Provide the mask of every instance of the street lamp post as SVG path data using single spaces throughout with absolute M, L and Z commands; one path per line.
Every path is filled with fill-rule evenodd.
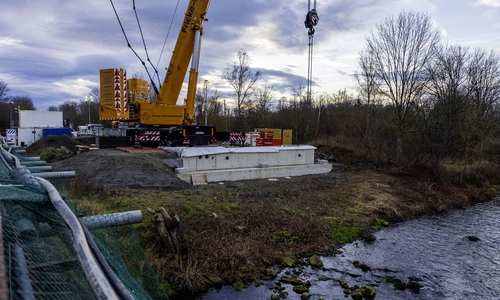
M 13 101 L 11 100 L 9 101 L 10 107 L 10 129 L 13 129 L 13 124 L 12 109 Z
M 93 102 L 93 97 L 91 96 L 86 96 L 85 99 L 85 103 L 89 104 L 88 105 L 88 124 L 91 124 L 90 107 L 90 103 Z
M 205 126 L 207 126 L 207 114 L 208 96 L 208 83 L 210 83 L 210 81 L 209 80 L 205 80 L 201 82 L 204 84 L 204 108 L 205 122 Z

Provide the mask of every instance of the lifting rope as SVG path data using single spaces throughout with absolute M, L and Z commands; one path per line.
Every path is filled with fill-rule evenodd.
M 147 60 L 153 68 L 153 70 L 154 70 L 158 80 L 159 83 L 160 81 L 158 71 L 155 67 L 151 62 L 146 45 L 143 34 L 142 30 L 138 16 L 135 4 L 135 0 L 133 0 L 133 8 L 136 18 L 138 26 L 141 36 L 145 51 L 147 59 Z M 150 79 L 151 81 L 151 76 Z M 147 71 L 147 68 L 146 69 Z M 148 74 L 149 76 L 149 73 Z
M 178 0 L 172 17 L 167 34 L 165 38 L 161 53 L 160 51 L 160 55 L 158 61 L 156 65 L 156 67 L 157 69 L 160 62 L 161 58 L 165 48 L 173 22 L 174 18 L 176 14 L 177 10 L 180 0 Z
M 313 39 L 315 31 L 314 26 L 316 26 L 319 21 L 319 17 L 316 11 L 316 0 L 314 0 L 314 6 L 311 10 L 311 1 L 309 0 L 308 5 L 308 12 L 306 16 L 306 20 L 304 22 L 306 28 L 308 28 L 309 43 L 308 44 L 309 48 L 308 57 L 308 71 L 307 92 L 306 90 L 307 96 L 307 104 L 309 105 L 311 104 L 312 82 L 312 67 L 313 45 Z
M 170 31 L 177 9 L 180 0 L 177 1 L 177 4 L 172 17 L 170 24 L 163 46 L 156 68 L 150 60 L 144 37 L 140 23 L 135 4 L 135 0 L 133 0 L 133 7 L 139 29 L 146 54 L 147 60 L 152 67 L 155 73 L 158 80 L 158 83 L 161 89 L 161 82 L 159 76 L 158 70 L 157 69 L 169 35 Z M 157 95 L 159 91 L 145 63 L 138 54 L 132 47 L 128 39 L 121 21 L 114 5 L 113 0 L 110 0 L 112 6 L 123 34 L 127 43 L 127 45 L 141 62 L 145 69 L 151 83 L 151 85 Z

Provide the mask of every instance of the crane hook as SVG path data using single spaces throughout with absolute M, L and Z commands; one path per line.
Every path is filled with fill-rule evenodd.
M 315 26 L 317 25 L 319 21 L 319 17 L 316 11 L 316 9 L 312 9 L 307 13 L 305 21 L 304 20 L 305 27 L 309 29 L 308 33 L 310 37 L 311 36 L 314 35 L 315 30 L 314 27 Z

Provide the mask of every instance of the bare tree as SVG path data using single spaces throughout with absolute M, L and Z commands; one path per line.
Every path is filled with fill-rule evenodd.
M 261 73 L 259 71 L 253 72 L 251 69 L 250 64 L 251 60 L 250 57 L 245 50 L 240 50 L 237 55 L 238 61 L 234 62 L 233 68 L 225 71 L 223 75 L 223 79 L 226 79 L 233 88 L 235 92 L 236 96 L 237 104 L 237 114 L 240 118 L 242 114 L 242 109 L 244 105 L 250 98 L 254 90 L 254 86 L 257 80 L 261 77 Z
M 273 87 L 266 84 L 261 88 L 256 88 L 254 94 L 253 100 L 247 106 L 248 110 L 247 112 L 248 120 L 247 124 L 252 128 L 272 127 L 272 119 L 272 109 L 273 103 L 272 103 L 274 95 L 273 94 Z
M 222 92 L 217 89 L 210 89 L 206 83 L 202 89 L 198 89 L 196 95 L 196 102 L 195 111 L 197 124 L 205 124 L 205 117 L 207 120 L 207 124 L 216 125 L 216 120 L 218 116 L 223 115 L 223 107 L 222 103 L 217 102 L 222 98 Z
M 8 98 L 9 91 L 10 91 L 7 85 L 4 81 L 0 79 L 0 102 L 7 102 Z
M 432 58 L 435 46 L 440 42 L 440 32 L 433 27 L 431 18 L 428 14 L 411 12 L 406 13 L 402 12 L 396 17 L 389 17 L 377 25 L 366 40 L 366 48 L 361 54 L 360 67 L 367 78 L 367 82 L 375 85 L 375 89 L 387 100 L 391 102 L 394 107 L 394 115 L 397 128 L 397 156 L 401 158 L 406 129 L 412 122 L 412 108 L 425 92 L 427 81 L 425 70 L 426 63 Z
M 375 149 L 375 136 L 377 120 L 377 112 L 380 108 L 382 104 L 382 99 L 378 90 L 377 77 L 373 76 L 375 64 L 370 60 L 374 58 L 373 56 L 362 53 L 359 59 L 360 72 L 355 74 L 356 79 L 359 87 L 358 104 L 362 106 L 361 111 L 362 115 L 358 123 L 358 129 L 362 137 L 363 144 L 366 145 L 369 150 Z
M 99 103 L 100 103 L 101 96 L 100 92 L 100 88 L 98 86 L 94 86 L 91 90 L 91 93 L 90 91 L 89 96 L 92 96 L 98 104 Z
M 467 146 L 466 148 L 467 152 L 466 157 L 468 160 L 469 156 L 468 150 L 475 150 L 474 158 L 477 162 L 475 172 L 480 169 L 485 151 L 485 146 L 487 142 L 498 134 L 498 107 L 500 100 L 500 56 L 493 51 L 488 51 L 480 49 L 476 49 L 472 54 L 467 74 L 467 83 L 469 104 L 467 110 L 466 121 L 459 123 L 465 126 L 460 132 L 466 134 L 462 137 Z
M 36 110 L 36 108 L 31 98 L 31 97 L 25 95 L 23 96 L 15 96 L 10 98 L 13 103 L 14 107 L 20 107 L 21 110 Z
M 86 123 L 84 115 L 79 113 L 78 106 L 79 104 L 76 102 L 67 101 L 62 104 L 59 105 L 58 110 L 62 112 L 63 112 L 63 118 L 69 120 L 69 122 L 73 127 L 74 128 L 80 124 L 84 124 Z
M 471 57 L 468 49 L 460 46 L 448 46 L 444 47 L 437 47 L 433 60 L 430 61 L 427 67 L 427 75 L 429 82 L 427 92 L 428 96 L 424 100 L 420 102 L 420 117 L 422 118 L 424 127 L 423 131 L 426 138 L 424 142 L 427 146 L 426 152 L 432 156 L 436 171 L 439 171 L 439 167 L 441 163 L 441 159 L 447 155 L 455 155 L 459 148 L 463 148 L 460 144 L 461 139 L 459 134 L 461 125 L 465 120 L 468 108 L 468 100 L 467 75 Z

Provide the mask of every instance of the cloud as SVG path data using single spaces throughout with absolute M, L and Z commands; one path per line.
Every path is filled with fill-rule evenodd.
M 109 1 L 91 0 L 81 2 L 58 0 L 33 1 L 25 0 L 5 0 L 0 11 L 0 78 L 8 84 L 12 95 L 30 95 L 39 109 L 43 110 L 52 105 L 70 100 L 76 101 L 85 96 L 92 87 L 99 84 L 98 70 L 108 68 L 126 68 L 129 75 L 140 74 L 146 79 L 147 75 L 142 63 L 128 47 L 122 30 Z M 232 67 L 239 49 L 245 49 L 252 58 L 251 69 L 262 71 L 263 75 L 258 84 L 272 84 L 277 95 L 286 95 L 292 88 L 307 82 L 308 35 L 303 23 L 308 9 L 306 0 L 250 0 L 244 1 L 220 0 L 211 2 L 204 28 L 199 77 L 213 81 L 212 87 L 231 92 L 230 87 L 221 77 L 225 69 Z M 499 7 L 499 0 L 475 1 L 475 7 L 457 2 L 452 11 L 439 0 L 317 0 L 317 9 L 320 19 L 314 38 L 313 77 L 315 90 L 333 92 L 355 85 L 351 76 L 357 68 L 357 59 L 370 29 L 386 17 L 410 10 L 437 13 L 436 22 L 449 37 L 468 46 L 486 45 L 500 49 L 498 12 L 488 8 L 488 18 L 485 17 L 486 7 Z M 147 61 L 147 56 L 158 70 L 161 82 L 164 77 L 188 1 L 172 1 L 141 0 L 135 2 L 142 31 L 141 35 L 131 1 L 113 1 L 125 34 L 134 50 L 146 64 L 152 74 L 154 69 Z M 467 28 L 460 27 L 467 21 L 471 22 Z M 145 51 L 142 37 L 146 43 L 148 56 Z
M 478 6 L 483 6 L 496 7 L 500 7 L 500 0 L 477 0 L 477 1 L 473 3 L 473 5 Z

